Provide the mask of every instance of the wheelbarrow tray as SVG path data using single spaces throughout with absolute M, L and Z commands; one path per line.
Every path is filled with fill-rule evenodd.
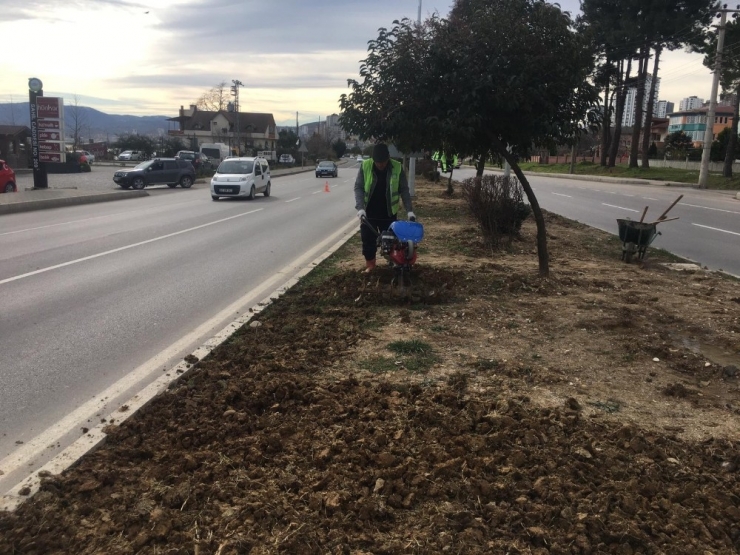
M 639 247 L 646 247 L 650 245 L 657 235 L 656 223 L 648 223 L 638 222 L 627 219 L 617 219 L 620 239 L 623 243 L 633 243 Z

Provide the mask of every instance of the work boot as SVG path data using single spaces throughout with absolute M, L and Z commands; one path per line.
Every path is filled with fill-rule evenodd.
M 373 259 L 371 260 L 366 260 L 366 266 L 365 273 L 369 273 L 376 268 L 376 261 L 377 260 Z

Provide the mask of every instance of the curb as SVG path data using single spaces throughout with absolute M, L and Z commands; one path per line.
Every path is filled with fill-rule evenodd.
M 138 190 L 136 191 L 118 191 L 85 195 L 80 195 L 51 199 L 41 199 L 0 204 L 0 215 L 68 206 L 119 200 L 148 196 L 148 192 L 144 190 Z

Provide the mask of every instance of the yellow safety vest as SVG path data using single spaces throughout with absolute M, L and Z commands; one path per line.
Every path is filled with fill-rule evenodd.
M 398 211 L 400 198 L 399 191 L 400 176 L 402 170 L 402 166 L 400 162 L 391 159 L 390 161 L 392 170 L 390 180 L 390 187 L 391 195 L 389 201 L 389 209 L 394 216 Z M 373 167 L 374 163 L 373 159 L 363 160 L 362 167 L 364 178 L 364 203 L 367 207 L 373 188 Z

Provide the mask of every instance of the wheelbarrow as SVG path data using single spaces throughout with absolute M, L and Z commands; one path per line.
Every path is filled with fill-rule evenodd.
M 623 244 L 622 251 L 622 260 L 628 263 L 632 260 L 633 256 L 637 254 L 639 260 L 642 260 L 648 247 L 660 233 L 656 230 L 657 223 L 649 223 L 637 222 L 627 219 L 617 219 L 619 232 L 619 237 Z
M 617 219 L 618 227 L 619 237 L 622 242 L 622 260 L 629 263 L 636 253 L 638 260 L 643 260 L 647 249 L 661 232 L 657 231 L 657 226 L 659 223 L 676 220 L 679 218 L 666 219 L 667 214 L 679 201 L 684 195 L 680 195 L 663 213 L 656 221 L 648 223 L 643 221 L 648 210 L 647 205 L 642 214 L 641 219 L 637 222 L 630 219 Z

